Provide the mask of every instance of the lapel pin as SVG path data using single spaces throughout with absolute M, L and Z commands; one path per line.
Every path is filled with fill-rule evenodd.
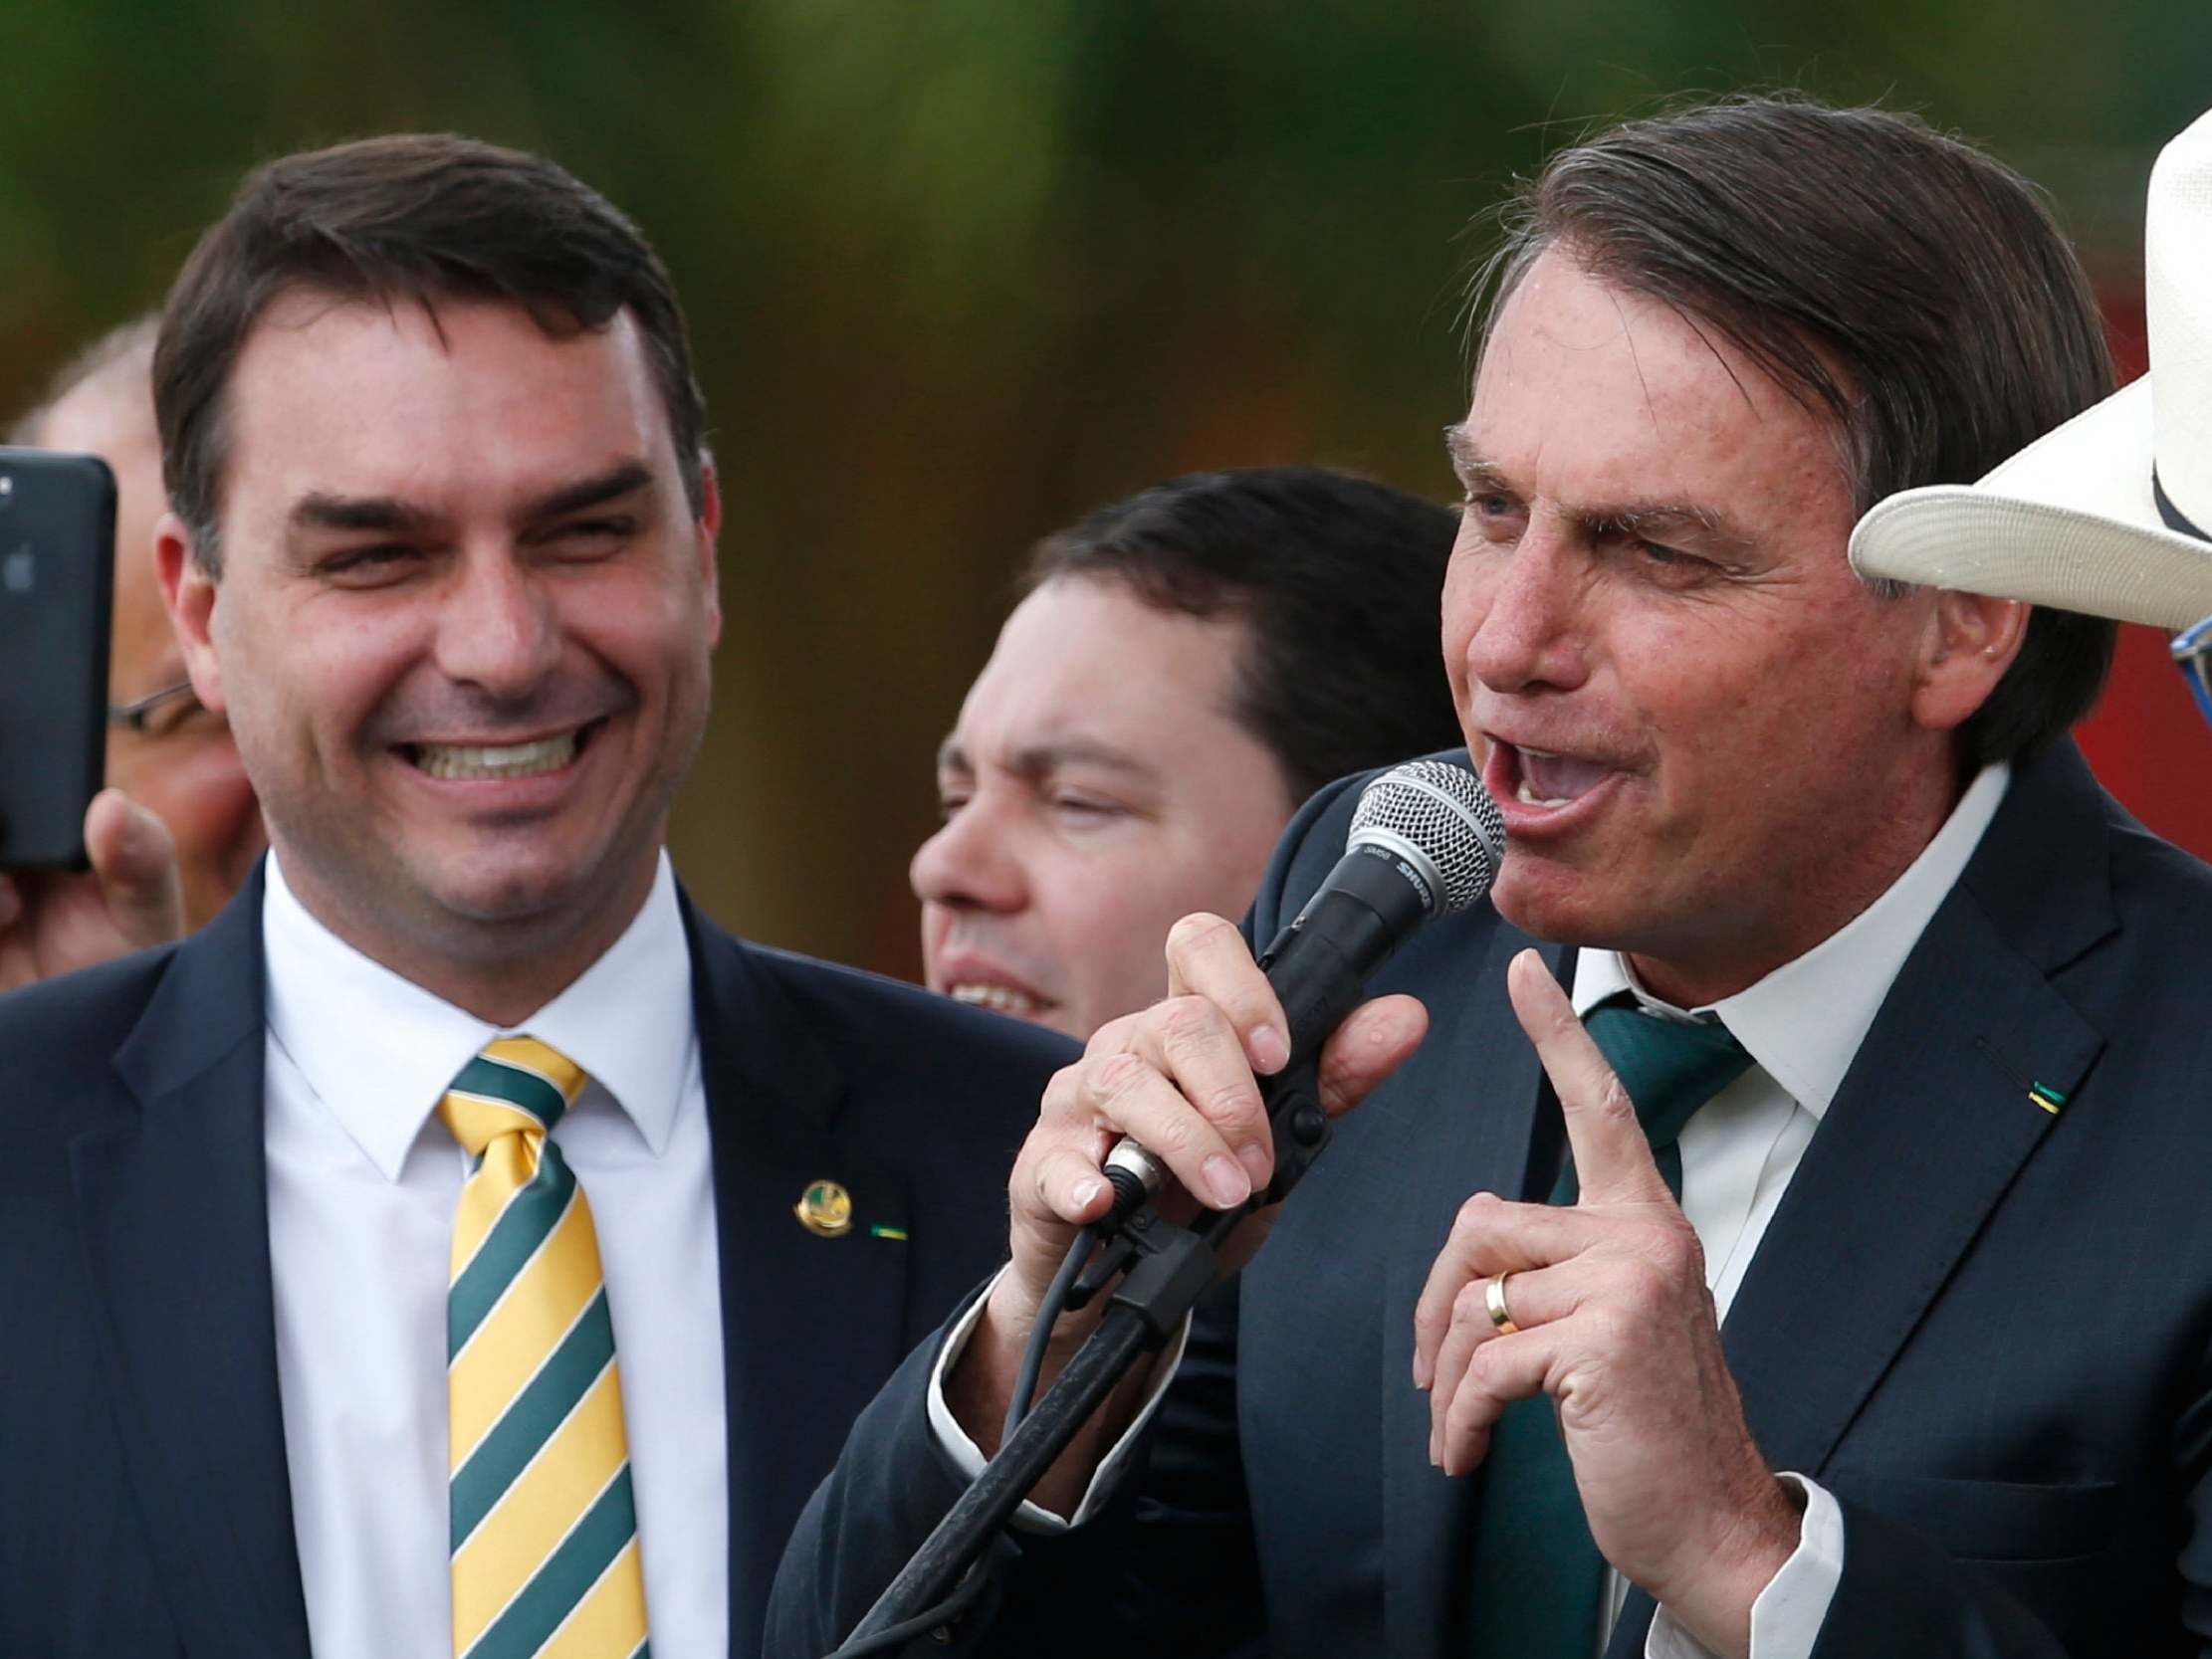
M 829 1180 L 818 1180 L 806 1187 L 793 1209 L 798 1220 L 811 1232 L 824 1237 L 840 1237 L 849 1232 L 853 1223 L 852 1199 L 842 1184 Z
M 883 1239 L 900 1242 L 908 1241 L 909 1235 L 906 1229 L 876 1222 L 869 1227 L 870 1236 Z
M 2028 1090 L 2029 1099 L 2047 1113 L 2057 1116 L 2067 1100 L 2065 1095 L 2042 1084 L 2034 1083 Z

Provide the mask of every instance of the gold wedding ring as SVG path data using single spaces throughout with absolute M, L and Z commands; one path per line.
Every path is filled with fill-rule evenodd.
M 1520 1328 L 1511 1319 L 1506 1300 L 1505 1285 L 1511 1273 L 1500 1273 L 1487 1282 L 1484 1295 L 1485 1306 L 1489 1318 L 1499 1335 L 1510 1336 L 1518 1333 Z

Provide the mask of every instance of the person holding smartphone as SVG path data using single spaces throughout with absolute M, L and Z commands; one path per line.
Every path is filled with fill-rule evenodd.
M 143 316 L 105 333 L 62 368 L 41 404 L 17 419 L 6 434 L 13 445 L 97 454 L 115 477 L 116 505 L 104 789 L 84 817 L 88 870 L 0 870 L 0 991 L 170 940 L 205 924 L 239 890 L 267 842 L 257 801 L 224 719 L 200 704 L 185 673 L 182 654 L 161 599 L 153 555 L 153 526 L 166 506 L 149 378 L 158 316 Z

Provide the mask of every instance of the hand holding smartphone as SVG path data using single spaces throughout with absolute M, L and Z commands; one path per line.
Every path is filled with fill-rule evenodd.
M 90 870 L 0 871 L 0 991 L 7 991 L 183 936 L 184 907 L 173 839 L 158 817 L 114 788 L 97 796 L 84 821 Z
M 183 907 L 173 839 L 157 817 L 116 790 L 101 791 L 106 743 L 115 489 L 108 466 L 91 455 L 0 447 L 0 990 L 10 989 L 182 935 Z
M 105 744 L 115 501 L 115 484 L 107 463 L 94 456 L 0 446 L 0 870 L 86 869 L 84 826 L 88 806 L 102 784 Z

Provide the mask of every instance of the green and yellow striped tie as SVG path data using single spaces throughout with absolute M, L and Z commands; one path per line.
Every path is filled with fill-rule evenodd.
M 632 1659 L 648 1650 L 645 1599 L 613 1335 L 588 1204 L 549 1132 L 585 1086 L 585 1074 L 553 1049 L 527 1036 L 496 1039 L 457 1076 L 439 1106 L 439 1116 L 476 1162 L 462 1192 L 454 1235 L 449 1296 L 450 1497 L 454 1648 L 457 1659 Z

